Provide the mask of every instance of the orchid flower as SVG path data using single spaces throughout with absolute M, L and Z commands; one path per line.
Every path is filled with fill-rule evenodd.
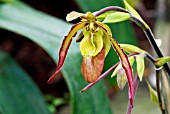
M 109 51 L 111 47 L 112 46 L 115 50 L 120 58 L 120 62 L 124 70 L 127 77 L 129 88 L 129 97 L 131 105 L 133 105 L 133 96 L 134 92 L 133 77 L 132 69 L 131 67 L 127 56 L 116 41 L 116 40 L 112 38 L 112 34 L 110 28 L 105 24 L 97 20 L 97 18 L 90 12 L 85 13 L 87 14 L 79 13 L 74 11 L 67 15 L 66 20 L 69 21 L 75 20 L 75 19 L 79 18 L 83 19 L 78 23 L 73 26 L 67 36 L 66 35 L 63 41 L 59 53 L 59 60 L 56 71 L 50 78 L 47 83 L 51 83 L 54 79 L 56 75 L 61 69 L 63 65 L 69 48 L 73 38 L 79 30 L 82 30 L 82 36 L 84 36 L 77 40 L 80 41 L 80 50 L 82 57 L 82 61 L 81 70 L 85 80 L 90 83 L 96 81 L 99 77 L 102 71 L 104 64 L 104 62 L 105 58 Z

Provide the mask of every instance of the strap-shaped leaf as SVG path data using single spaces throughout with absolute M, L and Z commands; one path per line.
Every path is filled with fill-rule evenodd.
M 32 81 L 30 77 L 9 55 L 3 52 L 0 52 L 0 66 L 1 70 L 0 75 L 0 113 L 3 114 L 51 114 L 47 108 L 47 104 L 46 104 L 41 92 L 39 90 L 35 83 Z

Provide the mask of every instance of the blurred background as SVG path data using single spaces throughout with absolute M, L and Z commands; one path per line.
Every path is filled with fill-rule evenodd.
M 46 83 L 48 79 L 54 72 L 56 68 L 56 64 L 53 57 L 44 49 L 42 45 L 37 44 L 34 40 L 27 39 L 25 35 L 19 34 L 11 29 L 11 31 L 2 26 L 1 25 L 0 34 L 1 35 L 0 42 L 0 47 L 1 53 L 8 53 L 13 59 L 24 71 L 31 79 L 37 88 L 48 107 L 47 112 L 54 114 L 69 114 L 74 112 L 72 108 L 72 103 L 69 101 L 74 102 L 70 96 L 70 90 L 75 88 L 68 88 L 68 84 L 67 77 L 63 77 L 64 73 L 60 73 L 52 84 L 48 84 Z M 165 55 L 170 55 L 169 45 L 170 39 L 170 0 L 127 0 L 140 14 L 153 31 L 157 40 L 158 44 L 162 50 Z M 104 0 L 100 1 L 96 0 L 62 0 L 58 1 L 40 0 L 22 0 L 22 2 L 28 5 L 37 10 L 45 13 L 61 20 L 64 21 L 67 14 L 72 11 L 84 12 L 89 11 L 93 12 L 107 6 L 116 5 L 123 6 L 123 2 L 120 0 Z M 126 22 L 109 25 L 111 28 L 113 33 L 113 37 L 120 43 L 128 43 L 139 46 L 141 48 L 151 53 L 151 55 L 156 56 L 150 45 L 143 32 L 136 24 L 126 21 Z M 108 97 L 109 101 L 111 101 L 110 106 L 114 114 L 125 114 L 127 107 L 128 99 L 127 84 L 124 90 L 120 91 L 116 84 L 115 78 L 111 79 L 108 75 L 107 77 L 103 82 L 105 86 L 105 90 Z M 132 114 L 140 113 L 147 114 L 160 114 L 160 111 L 157 105 L 151 102 L 148 89 L 144 79 L 139 85 L 134 107 Z M 153 66 L 146 59 L 146 67 L 144 75 L 144 78 L 148 78 L 152 83 L 153 87 L 155 86 L 154 75 L 155 77 L 155 72 Z M 118 57 L 114 52 L 114 50 L 112 50 L 107 57 L 104 70 L 105 71 L 118 61 Z M 3 104 L 2 102 L 0 110 L 2 114 L 12 114 L 4 111 L 6 110 L 11 110 L 4 106 L 9 104 Z M 4 4 L 11 4 L 7 2 L 3 4 L 3 0 L 0 7 L 1 12 Z M 48 21 L 42 25 L 42 27 L 46 28 Z M 3 99 L 5 98 L 1 96 L 5 94 L 3 91 L 0 95 Z M 81 114 L 93 114 L 89 112 L 85 112 Z M 1 59 L 3 64 L 8 63 Z M 37 23 L 36 21 L 32 21 L 33 25 Z M 62 35 L 64 36 L 68 33 L 66 32 Z M 15 86 L 16 81 L 11 87 Z M 8 7 L 5 7 L 5 10 L 8 10 Z M 6 90 L 8 89 L 8 86 L 5 86 Z M 5 82 L 3 78 L 1 81 Z M 0 70 L 5 66 L 1 65 L 2 68 Z M 20 20 L 19 16 L 17 20 Z M 60 38 L 61 41 L 64 38 Z M 56 54 L 58 51 L 56 48 Z M 1 72 L 1 78 L 3 75 Z M 79 92 L 81 90 L 75 90 Z M 25 112 L 24 114 L 30 114 Z M 12 99 L 11 97 L 11 102 L 13 102 Z M 15 114 L 20 114 L 18 113 L 12 113 Z M 77 22 L 72 22 L 73 24 Z M 22 81 L 24 85 L 25 82 Z M 21 88 L 16 88 L 17 90 Z M 57 27 L 60 29 L 60 26 Z M 7 72 L 10 73 L 10 70 Z M 59 47 L 59 45 L 55 44 Z M 13 106 L 17 104 L 13 104 Z

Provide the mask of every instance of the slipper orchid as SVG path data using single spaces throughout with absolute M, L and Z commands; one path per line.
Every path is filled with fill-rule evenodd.
M 132 69 L 131 67 L 127 56 L 117 43 L 115 39 L 112 38 L 112 34 L 110 29 L 107 25 L 103 23 L 98 21 L 96 17 L 90 12 L 85 13 L 87 14 L 79 13 L 74 11 L 67 15 L 66 20 L 69 21 L 75 20 L 75 19 L 79 18 L 83 19 L 78 23 L 73 26 L 67 36 L 66 35 L 63 41 L 59 53 L 59 60 L 56 71 L 50 78 L 47 83 L 51 83 L 54 79 L 56 75 L 61 69 L 65 60 L 67 53 L 69 47 L 72 41 L 72 38 L 76 35 L 77 31 L 81 29 L 82 31 L 82 37 L 78 37 L 80 38 L 76 41 L 80 41 L 80 51 L 82 55 L 82 61 L 81 70 L 85 80 L 90 83 L 96 81 L 99 77 L 102 71 L 104 65 L 104 61 L 106 56 L 110 50 L 111 44 L 117 53 L 120 58 L 120 62 L 126 74 L 128 82 L 129 88 L 129 98 L 132 106 L 133 104 L 133 96 L 134 92 L 133 77 Z

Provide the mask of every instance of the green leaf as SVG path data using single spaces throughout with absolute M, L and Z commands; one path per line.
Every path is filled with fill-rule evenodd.
M 103 19 L 103 23 L 115 23 L 124 21 L 129 19 L 130 17 L 131 16 L 127 13 L 121 12 L 117 12 L 109 14 L 108 14 L 104 20 Z
M 148 26 L 141 17 L 136 10 L 129 5 L 126 1 L 127 0 L 123 0 L 125 5 L 126 9 L 140 20 L 145 26 L 145 28 L 148 28 Z
M 53 59 L 57 64 L 58 60 L 58 52 L 59 48 L 61 45 L 62 40 L 64 37 L 68 32 L 72 25 L 48 15 L 41 12 L 35 10 L 31 8 L 25 4 L 21 2 L 17 2 L 16 4 L 2 4 L 0 7 L 0 28 L 6 29 L 22 35 L 28 38 L 36 43 L 44 49 Z M 112 113 L 110 107 L 108 98 L 106 92 L 105 87 L 102 82 L 100 82 L 88 91 L 81 94 L 80 93 L 79 91 L 87 84 L 83 78 L 81 74 L 80 66 L 81 62 L 81 56 L 78 45 L 77 45 L 73 42 L 69 51 L 67 58 L 63 67 L 62 70 L 61 70 L 67 83 L 70 93 L 71 102 L 70 103 L 72 107 L 71 108 L 71 113 L 74 114 L 110 114 Z M 98 108 L 101 107 L 102 105 L 102 108 Z M 7 104 L 6 107 L 8 107 Z M 35 113 L 30 113 L 33 114 Z
M 168 57 L 163 57 L 156 59 L 156 60 L 155 64 L 154 62 L 155 66 L 160 67 L 164 65 L 166 63 L 170 61 L 170 56 L 166 56 Z
M 144 61 L 144 57 L 143 56 L 139 54 L 140 55 L 136 55 L 137 71 L 140 81 L 142 81 L 143 76 L 145 67 Z
M 146 80 L 149 90 L 150 94 L 151 101 L 152 101 L 157 104 L 159 104 L 157 93 L 152 87 L 148 81 Z
M 10 56 L 2 52 L 0 52 L 0 69 L 1 67 L 0 76 L 0 112 L 3 114 L 50 114 L 47 108 L 47 105 L 44 100 L 42 94 L 39 90 L 37 86 L 35 84 L 30 78 L 19 66 Z

